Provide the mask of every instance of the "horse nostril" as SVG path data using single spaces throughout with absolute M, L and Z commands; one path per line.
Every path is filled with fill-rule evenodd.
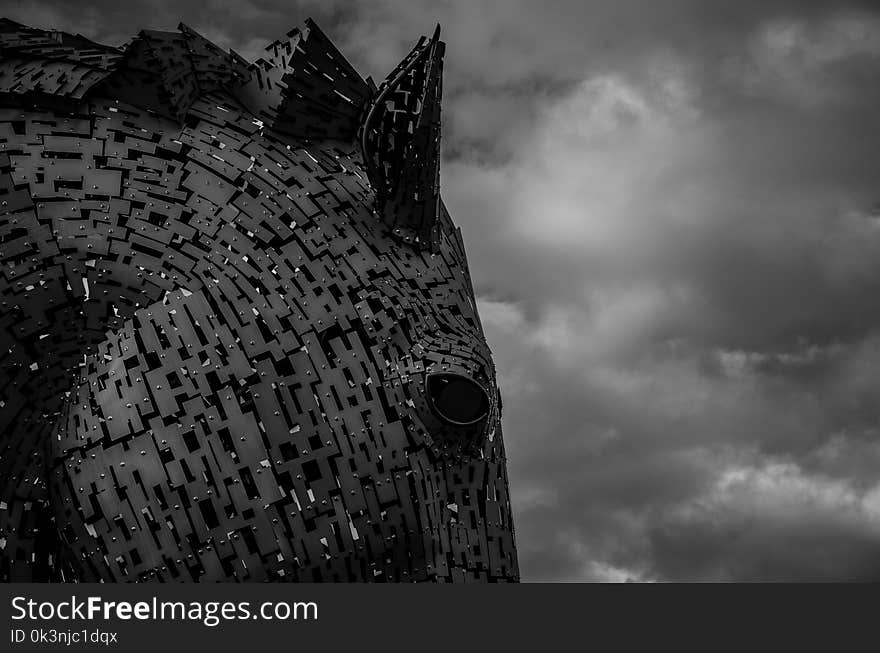
M 490 401 L 484 389 L 477 383 L 468 377 L 456 374 L 446 373 L 428 375 L 427 382 L 427 392 L 432 408 L 439 417 L 450 424 L 460 426 L 471 425 L 485 418 L 490 410 Z

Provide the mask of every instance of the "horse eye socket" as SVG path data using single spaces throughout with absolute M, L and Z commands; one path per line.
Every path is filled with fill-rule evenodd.
M 435 374 L 428 377 L 427 382 L 428 395 L 435 412 L 444 420 L 455 425 L 468 425 L 476 423 L 488 415 L 490 407 L 489 399 L 481 386 L 469 378 L 455 374 Z

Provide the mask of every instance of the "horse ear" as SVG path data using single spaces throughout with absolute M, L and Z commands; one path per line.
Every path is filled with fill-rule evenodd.
M 390 227 L 397 238 L 427 249 L 434 249 L 439 242 L 440 230 L 439 160 L 440 150 L 440 114 L 442 87 L 442 70 L 445 45 L 439 38 L 440 28 L 438 24 L 432 38 L 422 37 L 413 49 L 378 88 L 366 111 L 360 132 L 360 141 L 365 167 L 376 196 L 377 210 L 384 223 Z
M 352 142 L 358 133 L 360 118 L 372 92 L 369 86 L 310 17 L 303 27 L 291 30 L 285 39 L 273 42 L 266 49 L 266 55 L 251 66 L 252 77 L 248 83 L 234 91 L 240 101 L 276 132 L 298 139 L 331 139 Z

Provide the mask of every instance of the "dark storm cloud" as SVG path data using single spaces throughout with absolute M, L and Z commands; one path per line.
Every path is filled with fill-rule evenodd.
M 381 79 L 438 20 L 448 45 L 444 94 L 444 198 L 464 232 L 488 337 L 496 356 L 505 403 L 505 431 L 523 578 L 536 580 L 719 579 L 876 579 L 880 574 L 880 310 L 880 130 L 880 16 L 869 3 L 622 1 L 316 2 L 2 2 L 3 14 L 29 24 L 58 27 L 119 44 L 143 27 L 172 28 L 181 20 L 221 44 L 254 59 L 265 44 L 312 14 L 363 73 Z

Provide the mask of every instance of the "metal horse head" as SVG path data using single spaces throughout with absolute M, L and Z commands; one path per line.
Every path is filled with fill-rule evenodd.
M 0 576 L 7 580 L 168 581 L 268 580 L 389 581 L 498 581 L 518 579 L 494 367 L 478 318 L 462 242 L 439 196 L 440 101 L 444 45 L 438 35 L 423 39 L 379 87 L 362 78 L 311 20 L 268 47 L 266 57 L 250 64 L 181 25 L 177 32 L 143 31 L 123 50 L 2 20 L 0 37 Z

